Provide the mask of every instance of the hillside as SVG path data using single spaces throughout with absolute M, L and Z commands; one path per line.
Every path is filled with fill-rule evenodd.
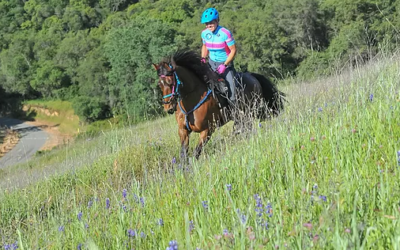
M 191 159 L 189 165 L 182 165 L 177 158 L 179 147 L 176 125 L 172 116 L 122 129 L 114 129 L 100 136 L 77 141 L 73 144 L 36 158 L 27 164 L 4 170 L 0 176 L 0 233 L 3 245 L 19 244 L 20 248 L 77 249 L 162 249 L 177 243 L 180 249 L 237 249 L 272 248 L 303 249 L 311 248 L 324 249 L 362 248 L 373 249 L 399 249 L 400 190 L 398 184 L 400 139 L 400 96 L 399 55 L 377 59 L 362 67 L 356 67 L 341 74 L 311 82 L 296 82 L 279 87 L 288 95 L 288 104 L 285 112 L 275 119 L 255 125 L 256 129 L 245 136 L 232 137 L 230 123 L 215 134 L 198 161 Z
M 54 99 L 72 102 L 73 111 L 86 123 L 117 116 L 125 116 L 130 124 L 160 117 L 162 111 L 160 104 L 161 96 L 157 91 L 156 76 L 151 65 L 177 49 L 188 48 L 200 52 L 201 44 L 200 34 L 204 27 L 199 21 L 203 11 L 210 7 L 216 7 L 220 14 L 220 24 L 232 31 L 238 51 L 235 61 L 236 69 L 259 73 L 279 80 L 294 76 L 307 79 L 338 72 L 343 68 L 366 62 L 382 51 L 393 52 L 397 47 L 400 33 L 399 0 L 282 0 L 278 1 L 254 0 L 121 0 L 117 1 L 107 0 L 96 1 L 92 0 L 0 0 L 0 91 L 0 113 L 9 108 L 10 101 L 19 98 L 25 100 Z

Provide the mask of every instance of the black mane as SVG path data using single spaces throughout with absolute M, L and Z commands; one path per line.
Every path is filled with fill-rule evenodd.
M 194 73 L 197 77 L 205 83 L 206 83 L 211 80 L 218 80 L 218 75 L 214 72 L 213 72 L 208 64 L 201 63 L 201 58 L 199 54 L 194 51 L 190 50 L 178 50 L 172 57 L 172 62 L 171 62 L 174 67 L 178 66 L 183 67 Z

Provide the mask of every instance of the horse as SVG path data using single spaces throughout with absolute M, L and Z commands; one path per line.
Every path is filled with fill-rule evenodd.
M 212 71 L 208 64 L 202 63 L 200 55 L 191 50 L 178 50 L 172 56 L 165 58 L 157 64 L 152 64 L 158 75 L 158 83 L 163 95 L 162 103 L 166 112 L 170 114 L 175 114 L 176 120 L 178 124 L 178 133 L 180 138 L 181 148 L 180 157 L 186 158 L 188 154 L 189 142 L 189 136 L 191 132 L 200 133 L 200 138 L 194 153 L 195 158 L 198 159 L 204 147 L 217 127 L 222 126 L 231 120 L 235 120 L 235 124 L 241 122 L 233 118 L 231 109 L 231 115 L 227 115 L 225 107 L 221 107 L 221 99 L 219 95 L 215 93 L 214 89 L 210 87 L 210 83 L 218 84 L 221 81 L 219 76 L 216 72 Z M 238 110 L 244 114 L 252 112 L 255 118 L 265 119 L 265 118 L 277 115 L 282 111 L 283 107 L 284 93 L 280 92 L 267 78 L 262 75 L 254 73 L 247 72 L 238 74 L 239 82 L 238 80 L 239 90 L 237 96 Z

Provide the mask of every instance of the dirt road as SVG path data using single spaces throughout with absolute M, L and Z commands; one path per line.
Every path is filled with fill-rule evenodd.
M 22 163 L 28 160 L 39 150 L 43 147 L 50 137 L 48 133 L 36 126 L 32 125 L 20 120 L 9 118 L 0 118 L 0 126 L 6 126 L 14 131 L 18 132 L 20 138 L 18 142 L 13 149 L 4 155 L 0 160 L 0 169 L 20 163 Z

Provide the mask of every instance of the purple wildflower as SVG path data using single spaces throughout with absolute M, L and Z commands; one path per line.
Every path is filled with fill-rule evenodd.
M 226 236 L 230 233 L 229 232 L 228 229 L 223 229 L 223 235 Z
M 142 205 L 143 208 L 145 205 L 145 201 L 143 197 L 140 198 L 140 202 Z
M 322 107 L 319 107 L 318 110 L 320 112 L 324 111 L 323 110 Z
M 176 158 L 174 156 L 171 162 L 172 164 L 176 164 Z
M 269 215 L 267 216 L 272 217 L 273 213 L 272 206 L 270 202 L 269 201 L 265 207 L 265 212 Z
M 143 232 L 140 233 L 141 238 L 146 238 L 146 234 Z
M 399 168 L 400 166 L 400 149 L 397 153 L 398 163 Z
M 161 218 L 159 219 L 158 220 L 158 224 L 159 226 L 163 226 L 164 224 L 163 219 Z
M 207 211 L 208 207 L 208 201 L 202 201 L 202 205 Z
M 77 214 L 77 219 L 80 221 L 82 217 L 82 215 L 83 215 L 81 211 Z
M 230 191 L 232 190 L 232 185 L 230 184 L 226 184 L 227 190 Z
M 178 244 L 176 240 L 173 240 L 169 242 L 169 247 L 166 248 L 166 250 L 178 250 Z
M 122 194 L 123 198 L 126 199 L 127 195 L 127 190 L 125 189 L 123 189 Z
M 109 209 L 110 207 L 110 199 L 108 198 L 106 198 L 106 209 Z
M 316 184 L 314 184 L 312 188 L 311 195 L 313 199 L 313 195 L 316 195 L 318 192 L 318 185 Z
M 58 231 L 60 232 L 64 232 L 65 230 L 65 228 L 62 224 L 60 227 L 59 225 Z
M 5 244 L 4 247 L 5 250 L 14 250 L 18 249 L 18 241 L 14 242 L 16 243 L 9 244 Z
M 262 128 L 262 123 L 259 123 L 259 128 Z
M 82 244 L 80 242 L 77 246 L 77 250 L 81 250 L 82 248 Z
M 194 227 L 195 229 L 194 224 L 192 220 L 190 221 L 189 222 L 189 232 L 192 232 L 194 229 Z
M 134 195 L 134 199 L 136 203 L 139 203 L 139 198 L 135 193 Z
M 373 99 L 374 95 L 372 94 L 370 94 L 369 99 L 372 103 Z
M 260 217 L 262 216 L 263 210 L 263 205 L 261 199 L 261 198 L 257 193 L 256 195 L 255 193 L 254 198 L 256 201 L 256 206 L 255 211 L 257 212 L 257 216 Z
M 241 213 L 240 209 L 237 209 L 237 213 L 240 219 L 242 224 L 246 224 L 247 220 L 247 218 L 245 214 Z
M 136 231 L 132 229 L 128 229 L 127 232 L 128 236 L 131 237 L 135 237 L 136 235 Z
M 327 201 L 327 197 L 323 195 L 320 195 L 319 198 L 325 202 Z
M 89 229 L 89 226 L 86 222 L 85 225 L 85 229 Z
M 89 200 L 88 205 L 88 206 L 86 207 L 91 208 L 93 204 L 93 201 L 91 200 Z

